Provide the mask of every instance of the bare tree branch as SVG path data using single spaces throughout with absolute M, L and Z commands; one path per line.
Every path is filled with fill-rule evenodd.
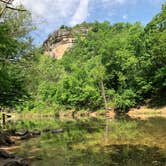
M 5 4 L 4 8 L 2 8 L 2 10 L 0 12 L 0 18 L 2 16 L 6 9 L 9 9 L 19 11 L 27 11 L 24 9 L 20 9 L 9 6 L 7 5 L 11 5 L 13 1 L 14 0 L 5 0 L 7 1 L 3 0 L 0 0 L 0 2 L 6 3 Z
M 8 6 L 6 8 L 19 11 L 27 11 L 25 9 L 21 9 Z
M 2 16 L 5 11 L 8 4 L 9 3 L 13 1 L 9 0 L 8 1 L 7 0 L 3 9 L 2 7 L 2 10 L 0 12 L 0 18 Z

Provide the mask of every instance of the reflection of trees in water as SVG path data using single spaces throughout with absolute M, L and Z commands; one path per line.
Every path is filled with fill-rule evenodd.
M 128 165 L 132 165 L 143 166 L 143 165 L 150 166 L 156 165 L 165 166 L 166 164 L 166 156 L 162 151 L 162 150 L 157 147 L 149 147 L 145 145 L 112 145 L 106 148 L 111 148 L 113 152 L 110 156 L 113 163 L 117 164 L 120 166 Z
M 145 145 L 137 145 L 124 144 L 120 145 L 111 145 L 104 147 L 100 147 L 100 151 L 96 152 L 91 148 L 87 148 L 86 150 L 81 151 L 81 155 L 79 155 L 80 157 L 73 156 L 70 160 L 71 163 L 75 165 L 80 163 L 84 165 L 99 166 L 165 166 L 166 164 L 166 155 L 162 150 L 157 147 L 149 147 Z
M 118 116 L 115 120 L 102 118 L 103 119 L 92 118 L 86 119 L 82 119 L 66 121 L 61 121 L 57 119 L 52 121 L 50 127 L 55 128 L 56 124 L 65 131 L 64 134 L 59 135 L 43 134 L 41 138 L 39 138 L 43 141 L 38 144 L 35 141 L 33 145 L 38 145 L 40 150 L 38 155 L 41 153 L 43 159 L 41 162 L 41 166 L 45 166 L 47 162 L 50 166 L 51 164 L 58 161 L 66 164 L 58 164 L 60 165 L 70 165 L 105 166 L 166 166 L 166 149 L 160 149 L 161 145 L 163 147 L 165 139 L 166 123 L 166 119 L 162 118 L 151 118 L 147 120 L 137 120 L 122 116 Z M 44 124 L 41 126 L 48 127 L 46 125 L 50 124 L 47 119 L 43 120 L 39 120 L 38 124 L 36 120 L 22 120 L 15 122 L 19 126 L 32 128 L 35 128 L 39 125 Z M 150 140 L 148 146 L 140 145 L 145 143 L 140 140 L 144 138 Z M 117 137 L 122 138 L 118 145 L 114 143 L 117 141 Z M 136 134 L 141 132 L 143 135 L 143 137 L 138 138 Z M 132 141 L 128 144 L 124 144 L 125 139 Z M 150 146 L 155 142 L 158 147 Z M 133 137 L 132 139 L 127 137 L 131 133 Z M 119 135 L 114 138 L 109 136 L 112 135 Z M 27 147 L 32 147 L 30 142 Z M 21 153 L 23 153 L 25 149 L 21 149 Z M 134 131 L 137 131 L 135 135 L 133 135 Z M 103 136 L 105 142 L 100 142 L 103 141 Z M 111 145 L 111 139 L 113 139 Z M 133 139 L 135 143 L 132 142 Z M 29 152 L 27 150 L 27 155 Z
M 109 137 L 108 139 L 109 129 L 109 123 L 110 119 L 106 118 L 105 132 L 105 145 L 109 144 L 108 143 L 108 141 Z

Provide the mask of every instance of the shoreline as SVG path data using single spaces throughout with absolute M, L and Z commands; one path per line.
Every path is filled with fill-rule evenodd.
M 15 113 L 11 113 L 11 119 L 18 119 L 41 118 L 51 118 L 68 119 L 72 119 L 87 118 L 108 117 L 106 118 L 114 119 L 117 114 L 113 111 L 104 111 L 106 110 L 94 111 L 94 112 L 86 110 L 78 111 L 73 110 L 70 110 L 66 111 L 60 111 L 57 113 L 43 113 L 42 115 L 42 112 L 36 113 L 38 112 L 29 112 Z M 158 116 L 166 118 L 166 106 L 159 108 L 150 108 L 146 106 L 142 106 L 139 108 L 131 108 L 128 113 L 124 113 L 124 115 L 126 115 L 132 118 L 145 119 Z

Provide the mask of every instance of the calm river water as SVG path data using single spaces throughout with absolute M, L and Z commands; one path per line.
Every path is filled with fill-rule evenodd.
M 30 130 L 57 129 L 63 129 L 65 133 L 55 134 L 50 132 L 46 133 L 42 133 L 39 137 L 19 142 L 16 147 L 13 148 L 13 152 L 18 156 L 30 159 L 31 166 L 166 166 L 166 119 L 161 117 L 156 117 L 145 120 L 136 120 L 128 118 L 120 118 L 112 120 L 110 120 L 103 117 L 99 118 L 63 119 L 47 118 L 18 120 L 12 124 L 18 129 L 25 128 Z

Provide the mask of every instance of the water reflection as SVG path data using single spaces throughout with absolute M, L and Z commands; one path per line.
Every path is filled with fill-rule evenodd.
M 111 120 L 103 117 L 101 118 L 86 118 L 74 120 L 75 119 L 63 120 L 57 119 L 23 120 L 18 120 L 15 124 L 15 128 L 27 128 L 30 130 L 37 129 L 41 130 L 44 128 L 63 128 L 65 132 L 62 134 L 43 133 L 40 137 L 19 143 L 17 149 L 13 151 L 19 156 L 29 158 L 32 166 L 68 166 L 72 165 L 85 166 L 166 166 L 166 118 L 152 118 L 142 121 L 135 119 L 121 117 Z

